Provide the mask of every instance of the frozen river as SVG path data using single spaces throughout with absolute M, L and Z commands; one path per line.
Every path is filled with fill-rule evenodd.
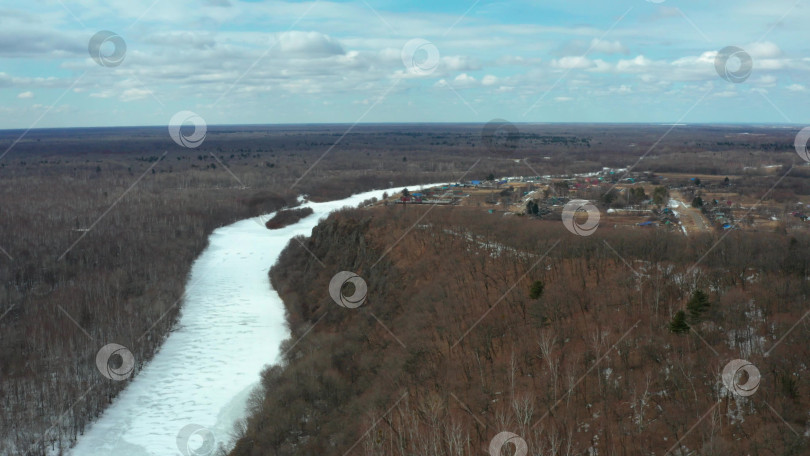
M 215 440 L 229 449 L 233 425 L 246 415 L 246 404 L 249 393 L 258 384 L 263 367 L 278 360 L 280 343 L 289 336 L 282 301 L 269 284 L 268 270 L 294 235 L 309 235 L 317 222 L 331 211 L 346 206 L 354 206 L 374 196 L 379 198 L 384 192 L 395 193 L 403 188 L 367 192 L 334 202 L 304 204 L 314 210 L 314 214 L 286 228 L 270 231 L 263 226 L 264 217 L 244 220 L 215 230 L 209 238 L 209 245 L 192 266 L 178 323 L 156 355 L 80 439 L 70 454 L 74 456 L 96 456 L 102 454 L 124 456 L 209 455 L 205 445 Z M 187 439 L 191 447 L 184 446 Z

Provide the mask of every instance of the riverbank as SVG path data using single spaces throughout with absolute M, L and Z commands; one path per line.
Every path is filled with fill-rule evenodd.
M 249 393 L 258 383 L 262 369 L 278 359 L 281 342 L 289 336 L 283 302 L 269 284 L 267 271 L 294 236 L 308 236 L 321 217 L 344 206 L 355 206 L 371 198 L 398 191 L 399 188 L 370 191 L 337 201 L 304 204 L 314 212 L 296 223 L 277 230 L 268 230 L 264 225 L 265 216 L 248 219 L 214 230 L 209 239 L 209 245 L 192 266 L 178 323 L 155 356 L 84 435 L 70 453 L 75 456 L 110 454 L 125 456 L 165 455 L 176 451 L 178 433 L 187 426 L 194 425 L 211 432 L 218 444 L 229 449 L 230 434 L 237 421 L 245 417 Z

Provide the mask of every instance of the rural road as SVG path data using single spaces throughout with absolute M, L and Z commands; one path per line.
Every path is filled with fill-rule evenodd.
M 685 204 L 683 201 L 683 197 L 678 191 L 672 191 L 670 202 L 670 207 L 677 210 L 682 214 L 681 221 L 689 234 L 696 232 L 704 232 L 709 231 L 709 226 L 699 209 L 694 208 Z M 677 203 L 677 207 L 676 207 L 671 203 Z M 689 215 L 685 219 L 683 215 Z

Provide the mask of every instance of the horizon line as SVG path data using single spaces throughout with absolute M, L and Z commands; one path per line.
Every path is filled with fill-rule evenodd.
M 741 122 L 691 122 L 687 123 L 669 122 L 513 122 L 505 121 L 514 125 L 558 125 L 629 126 L 633 125 L 644 126 L 734 126 L 755 127 L 759 126 L 766 127 L 798 127 L 804 125 L 799 123 Z M 258 123 L 208 124 L 206 128 L 231 127 L 278 127 L 333 126 L 346 126 L 350 125 L 361 126 L 424 126 L 443 125 L 447 126 L 456 125 L 484 126 L 493 121 L 504 121 L 504 119 L 494 119 L 486 122 L 363 122 L 354 124 L 349 122 L 323 122 L 301 123 Z M 0 132 L 37 131 L 59 130 L 106 129 L 168 128 L 168 123 L 163 125 L 133 125 L 99 126 L 42 127 L 27 128 L 0 128 Z

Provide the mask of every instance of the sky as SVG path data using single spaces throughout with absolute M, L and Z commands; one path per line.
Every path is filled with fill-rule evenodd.
M 100 126 L 167 125 L 176 112 L 192 111 L 210 125 L 223 124 L 429 122 L 488 122 L 496 117 L 513 122 L 766 123 L 810 124 L 810 42 L 806 24 L 810 22 L 810 0 L 509 0 L 352 0 L 348 1 L 166 0 L 30 0 L 26 2 L 0 0 L 0 129 Z

